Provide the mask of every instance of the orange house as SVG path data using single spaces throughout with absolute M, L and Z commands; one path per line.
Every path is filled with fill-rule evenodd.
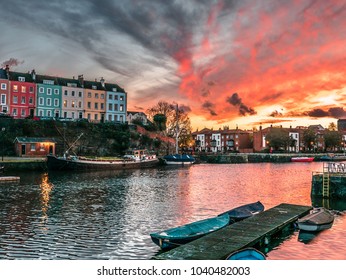
M 55 154 L 55 146 L 56 142 L 54 138 L 50 138 L 30 137 L 16 137 L 14 141 L 16 155 L 20 157 L 42 157 L 47 155 L 48 154 Z

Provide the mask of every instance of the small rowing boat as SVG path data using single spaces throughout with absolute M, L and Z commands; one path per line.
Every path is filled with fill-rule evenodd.
M 309 214 L 305 216 L 300 219 L 298 219 L 297 224 L 300 230 L 309 231 L 320 231 L 322 230 L 331 228 L 334 221 L 334 215 L 326 209 L 322 207 L 318 208 L 316 208 L 312 210 Z

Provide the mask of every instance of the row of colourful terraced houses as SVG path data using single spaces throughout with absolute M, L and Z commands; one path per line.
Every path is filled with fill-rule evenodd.
M 4 69 L 0 69 L 0 108 L 1 114 L 5 114 L 15 118 L 39 117 L 46 118 L 83 119 L 87 119 L 92 122 L 101 122 L 105 121 L 126 122 L 127 102 L 127 94 L 124 89 L 113 83 L 106 83 L 102 77 L 100 81 L 90 81 L 84 80 L 83 75 L 70 79 L 36 74 L 35 69 L 28 73 L 12 72 L 7 65 Z

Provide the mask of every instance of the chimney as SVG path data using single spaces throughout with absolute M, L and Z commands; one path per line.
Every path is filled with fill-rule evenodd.
M 36 81 L 36 73 L 34 68 L 31 72 L 32 79 L 35 81 Z
M 101 85 L 104 89 L 105 85 L 105 81 L 103 77 L 101 77 L 100 83 L 101 81 Z
M 83 86 L 84 88 L 84 78 L 83 73 L 82 75 L 78 75 L 78 80 L 82 88 Z
M 5 67 L 5 71 L 7 76 L 7 79 L 9 79 L 9 71 L 10 69 L 8 63 Z

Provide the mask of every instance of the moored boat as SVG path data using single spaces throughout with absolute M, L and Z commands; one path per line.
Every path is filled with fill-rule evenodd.
M 242 220 L 264 211 L 264 205 L 259 201 L 256 202 L 243 205 L 240 206 L 225 212 L 219 215 L 222 215 L 227 213 L 228 214 L 230 218 L 230 222 L 234 222 Z
M 158 165 L 159 161 L 156 156 L 150 154 L 145 150 L 134 150 L 131 155 L 128 154 L 121 159 L 117 158 L 111 159 L 110 158 L 104 159 L 96 159 L 84 157 L 76 156 L 65 156 L 59 157 L 51 154 L 47 155 L 47 168 L 50 170 L 121 170 L 125 169 L 146 168 L 154 167 Z
M 167 165 L 189 165 L 195 163 L 195 159 L 193 156 L 186 154 L 170 154 L 172 155 L 167 155 L 163 156 L 163 163 Z
M 151 238 L 154 243 L 159 246 L 163 249 L 169 249 L 185 244 L 201 237 L 205 235 L 218 230 L 225 227 L 229 224 L 230 219 L 228 213 L 223 215 L 214 217 L 197 221 L 177 227 L 153 233 L 150 233 Z
M 310 162 L 314 161 L 314 157 L 292 157 L 291 160 L 293 162 Z
M 228 260 L 266 260 L 266 256 L 261 252 L 257 250 L 254 248 L 246 248 L 232 253 L 225 259 Z
M 326 209 L 322 207 L 318 208 L 316 208 L 312 210 L 309 214 L 297 220 L 297 224 L 300 230 L 309 231 L 313 231 L 313 232 L 331 228 L 334 221 L 334 216 L 331 212 Z

